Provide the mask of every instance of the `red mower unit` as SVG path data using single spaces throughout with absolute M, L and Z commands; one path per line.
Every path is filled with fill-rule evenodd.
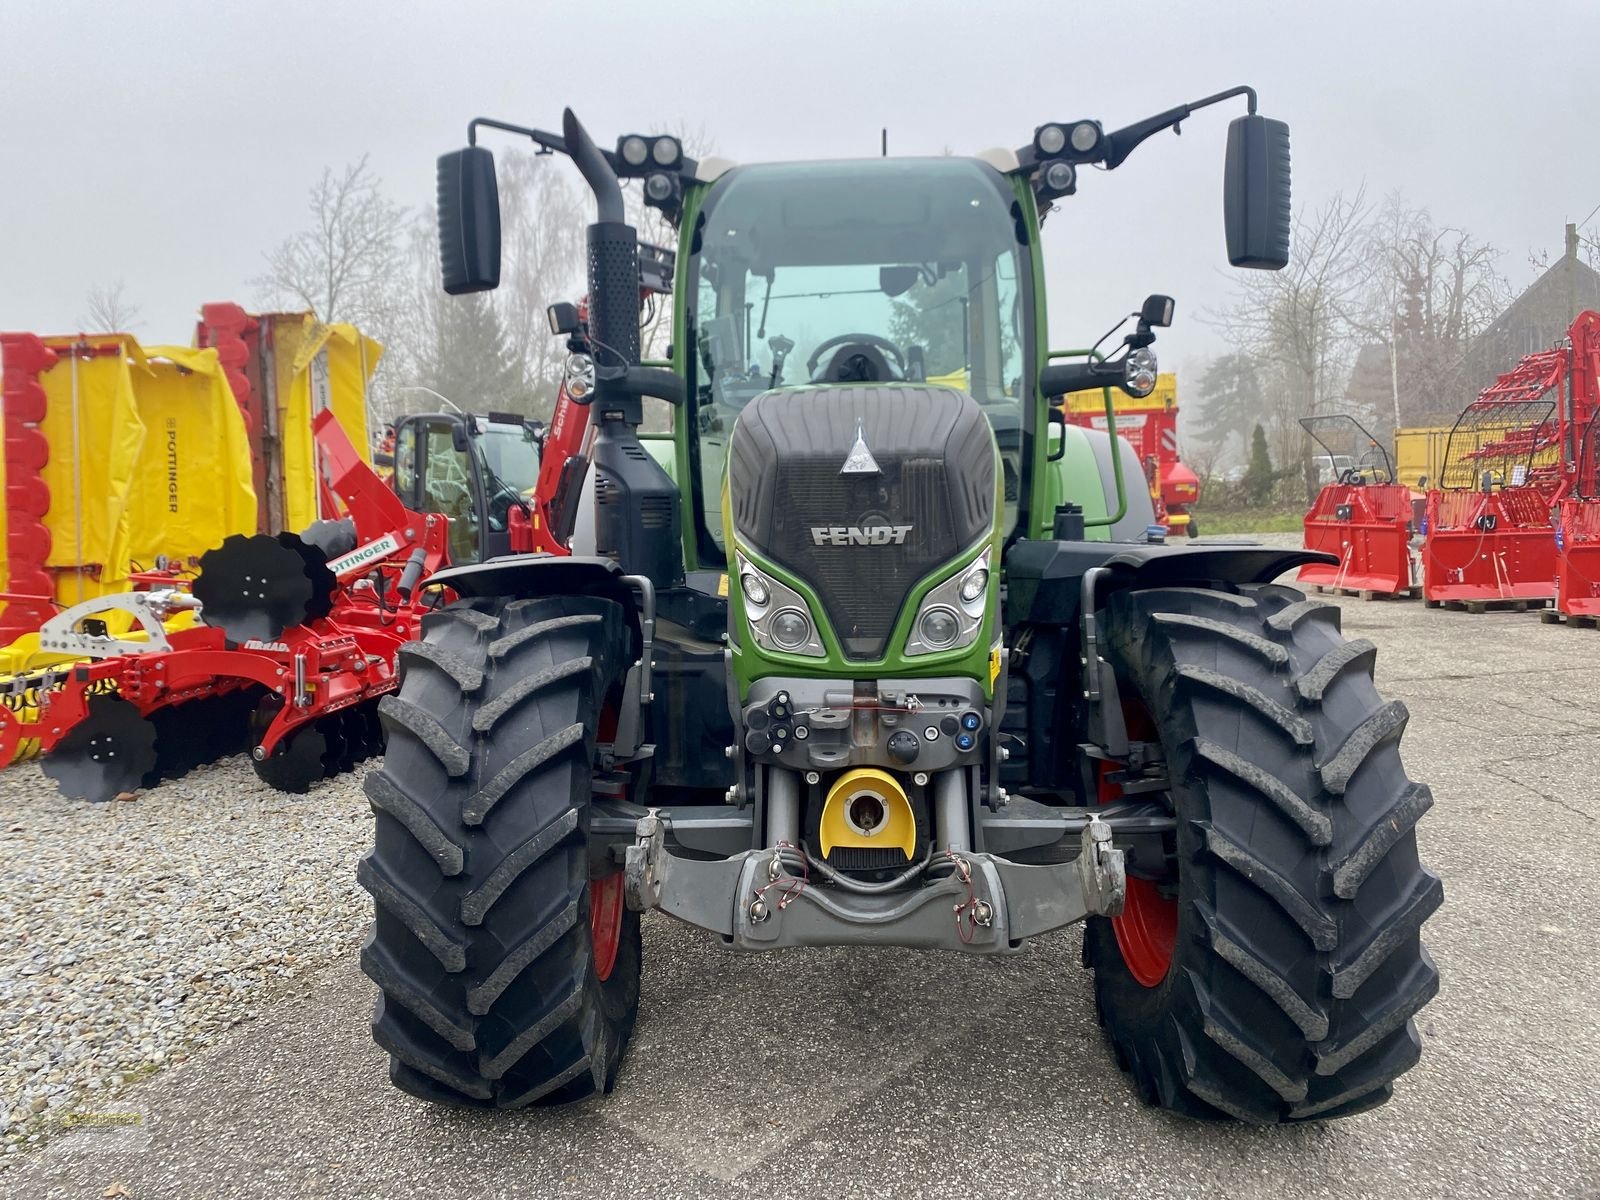
M 1324 452 L 1317 460 L 1328 479 L 1304 519 L 1304 546 L 1338 556 L 1338 564 L 1311 564 L 1301 568 L 1297 579 L 1320 590 L 1359 594 L 1364 600 L 1380 596 L 1417 595 L 1420 591 L 1419 555 L 1413 541 L 1416 518 L 1411 490 L 1394 482 L 1393 466 L 1387 451 L 1354 418 L 1342 414 L 1299 419 L 1302 426 Z
M 1551 602 L 1557 591 L 1558 557 L 1553 513 L 1569 495 L 1593 491 L 1591 463 L 1588 481 L 1580 480 L 1579 452 L 1593 423 L 1597 404 L 1597 357 L 1600 353 L 1600 312 L 1580 313 L 1561 346 L 1529 355 L 1480 394 L 1460 415 L 1450 435 L 1437 489 L 1429 491 L 1424 524 L 1423 591 L 1429 604 L 1463 603 L 1472 612 L 1505 601 L 1518 607 Z

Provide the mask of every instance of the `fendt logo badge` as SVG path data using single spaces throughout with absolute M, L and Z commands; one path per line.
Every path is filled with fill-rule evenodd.
M 842 526 L 812 527 L 811 532 L 816 546 L 883 545 L 900 545 L 905 543 L 912 529 L 912 525 L 884 525 L 867 526 Z

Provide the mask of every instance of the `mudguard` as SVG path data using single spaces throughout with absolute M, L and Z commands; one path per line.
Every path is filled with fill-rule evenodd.
M 1339 563 L 1335 556 L 1315 551 L 1269 547 L 1253 544 L 1124 544 L 1088 541 L 1022 541 L 1015 542 L 1005 557 L 1007 596 L 1005 619 L 1008 625 L 1023 623 L 1066 623 L 1078 620 L 1083 577 L 1091 568 L 1105 568 L 1109 573 L 1096 592 L 1101 596 L 1132 587 L 1268 582 L 1303 565 Z
M 634 653 L 638 654 L 640 635 L 637 598 L 615 559 L 595 556 L 557 556 L 536 553 L 502 556 L 479 563 L 448 567 L 427 578 L 423 586 L 445 586 L 461 597 L 512 596 L 523 598 L 576 595 L 593 595 L 613 599 L 623 607 L 634 636 Z

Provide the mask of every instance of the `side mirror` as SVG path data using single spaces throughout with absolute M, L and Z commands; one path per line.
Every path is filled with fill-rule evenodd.
M 1277 270 L 1289 262 L 1291 219 L 1289 135 L 1288 124 L 1252 114 L 1234 119 L 1229 125 L 1224 178 L 1224 213 L 1228 257 L 1232 266 Z
M 1175 309 L 1175 301 L 1170 297 L 1157 294 L 1152 294 L 1146 298 L 1141 308 L 1139 318 L 1141 325 L 1164 328 L 1171 326 Z
M 470 438 L 464 425 L 459 422 L 451 422 L 452 446 L 455 451 L 461 453 L 467 453 L 470 449 Z
M 491 290 L 499 285 L 501 258 L 500 213 L 493 155 L 486 147 L 472 146 L 441 156 L 437 162 L 437 210 L 442 281 L 446 294 L 455 295 Z

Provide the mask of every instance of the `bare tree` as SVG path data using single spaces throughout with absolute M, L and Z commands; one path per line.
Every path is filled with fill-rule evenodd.
M 438 387 L 441 381 L 492 377 L 496 396 L 451 395 L 452 400 L 467 408 L 494 399 L 496 407 L 549 416 L 566 356 L 566 341 L 551 334 L 545 312 L 554 301 L 578 301 L 584 292 L 584 207 L 576 190 L 555 166 L 552 156 L 513 151 L 501 158 L 497 170 L 501 217 L 502 264 L 499 289 L 478 296 L 452 297 L 442 292 L 435 211 L 421 209 L 407 227 L 405 237 L 405 278 L 393 322 L 398 353 L 386 369 L 395 383 Z M 453 360 L 472 352 L 476 334 L 509 350 L 511 364 L 477 364 L 487 375 L 474 375 L 474 365 Z M 507 399 L 512 365 L 518 382 L 516 400 Z
M 401 240 L 407 210 L 390 201 L 365 156 L 337 173 L 327 167 L 309 197 L 310 224 L 266 254 L 267 271 L 251 282 L 267 305 L 295 304 L 312 310 L 321 322 L 349 322 L 379 337 L 391 314 L 401 267 Z
M 309 194 L 310 223 L 265 255 L 267 270 L 250 282 L 264 308 L 309 308 L 319 321 L 350 323 L 385 346 L 386 357 L 405 357 L 398 343 L 399 310 L 404 298 L 404 241 L 406 209 L 390 201 L 365 156 L 337 173 L 327 167 Z M 393 410 L 395 398 L 387 393 L 398 372 L 386 369 L 374 380 L 368 399 L 368 412 L 377 418 Z
M 91 287 L 86 298 L 86 312 L 79 317 L 78 324 L 84 331 L 131 332 L 140 326 L 140 309 L 125 297 L 125 282 L 119 279 L 114 285 L 101 284 Z
M 501 206 L 503 259 L 500 289 L 495 294 L 503 328 L 534 394 L 535 411 L 547 413 L 553 405 L 566 353 L 565 340 L 551 335 L 546 316 L 548 305 L 559 301 L 578 302 L 585 291 L 585 223 L 591 219 L 584 198 L 550 157 L 516 150 L 504 158 L 498 171 Z
M 1426 209 L 1409 205 L 1397 193 L 1388 197 L 1370 227 L 1369 253 L 1377 266 L 1366 302 L 1352 319 L 1369 343 L 1386 346 L 1391 359 L 1392 419 L 1397 423 L 1409 423 L 1457 411 L 1463 402 L 1462 362 L 1470 344 L 1512 301 L 1512 288 L 1498 270 L 1499 250 L 1458 227 L 1437 225 Z
M 1262 423 L 1274 443 L 1274 460 L 1283 465 L 1302 460 L 1308 496 L 1316 490 L 1316 474 L 1308 443 L 1296 419 L 1329 410 L 1342 393 L 1345 376 L 1360 339 L 1356 318 L 1369 292 L 1375 269 L 1368 248 L 1367 225 L 1371 212 L 1362 188 L 1349 197 L 1338 192 L 1317 209 L 1299 211 L 1294 221 L 1292 262 L 1281 271 L 1252 273 L 1241 280 L 1230 308 L 1207 316 L 1237 348 L 1255 359 L 1262 377 L 1265 406 Z

